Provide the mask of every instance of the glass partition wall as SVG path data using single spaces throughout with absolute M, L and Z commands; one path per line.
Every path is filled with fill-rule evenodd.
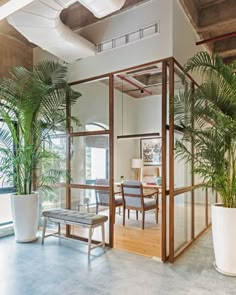
M 168 135 L 169 139 L 167 150 L 169 150 L 169 237 L 169 261 L 172 262 L 189 247 L 196 238 L 207 229 L 210 224 L 210 206 L 214 201 L 214 194 L 209 195 L 208 190 L 203 188 L 202 180 L 197 178 L 197 175 L 194 175 L 192 168 L 193 163 L 189 162 L 187 165 L 183 160 L 177 158 L 175 154 L 175 141 L 182 138 L 181 128 L 176 121 L 175 123 L 173 108 L 171 111 L 171 103 L 170 103 L 167 122 L 169 129 Z M 197 85 L 193 79 L 188 75 L 185 75 L 182 68 L 175 59 L 171 59 L 168 64 L 170 73 L 169 78 L 169 100 L 180 92 L 186 90 L 184 89 L 193 91 Z M 194 145 L 193 142 L 184 147 L 194 153 Z
M 117 210 L 114 227 L 114 247 L 123 250 L 151 257 L 161 257 L 161 194 L 160 189 L 156 184 L 156 177 L 161 177 L 162 171 L 161 131 L 162 121 L 162 62 L 120 72 L 114 75 L 114 176 L 115 192 L 119 192 L 121 179 L 127 181 L 140 180 L 143 185 L 143 196 L 157 192 L 158 190 L 158 196 L 154 196 L 147 201 L 154 202 L 157 197 L 159 202 L 158 223 L 156 222 L 155 213 L 155 209 L 147 210 L 143 218 L 142 210 L 134 210 L 139 207 L 138 203 L 141 198 L 141 194 L 131 200 L 126 199 L 125 204 L 134 208 L 125 210 L 121 209 L 121 213 Z M 142 229 L 142 223 L 144 218 L 144 229 Z M 123 225 L 123 217 L 125 217 L 125 224 Z
M 113 152 L 112 141 L 113 124 L 112 121 L 112 96 L 109 89 L 110 83 L 113 79 L 108 77 L 97 79 L 82 83 L 73 86 L 73 89 L 81 93 L 81 96 L 74 105 L 69 108 L 71 118 L 75 118 L 80 121 L 70 120 L 68 151 L 68 166 L 71 178 L 68 187 L 68 205 L 71 209 L 83 212 L 88 212 L 107 215 L 109 220 L 105 225 L 105 240 L 107 244 L 112 245 L 112 241 L 110 231 L 112 202 L 110 199 L 112 194 L 111 183 L 113 172 L 111 168 L 110 160 Z M 70 227 L 70 234 L 75 237 L 83 239 L 88 237 L 88 230 L 77 227 Z M 94 230 L 93 239 L 100 241 L 102 237 L 99 228 Z
M 162 261 L 168 260 L 172 263 L 211 223 L 210 205 L 215 202 L 216 194 L 209 189 L 203 189 L 201 181 L 193 174 L 191 163 L 187 165 L 175 157 L 175 140 L 183 136 L 181 128 L 176 124 L 170 102 L 173 96 L 186 88 L 194 90 L 196 84 L 190 76 L 185 76 L 181 67 L 173 58 L 168 58 L 114 73 L 77 82 L 72 82 L 71 86 L 82 94 L 75 105 L 67 106 L 67 126 L 65 134 L 54 139 L 54 148 L 65 155 L 65 166 L 71 178 L 61 179 L 61 183 L 55 189 L 55 194 L 44 198 L 43 206 L 58 206 L 85 212 L 94 212 L 107 215 L 110 219 L 106 224 L 106 244 L 113 248 L 118 234 L 116 225 L 120 225 L 120 229 L 126 229 L 135 225 L 138 229 L 138 235 L 151 250 L 152 256 L 160 256 Z M 123 227 L 122 222 L 123 215 L 122 206 L 115 201 L 116 197 L 121 198 L 120 189 L 121 175 L 123 180 L 136 179 L 142 173 L 132 166 L 132 159 L 141 159 L 145 162 L 144 167 L 158 166 L 159 175 L 161 179 L 159 186 L 159 222 L 155 225 L 154 212 L 150 214 L 145 223 L 150 230 L 149 237 L 143 237 L 145 230 L 138 226 L 142 220 L 139 212 L 131 211 L 126 217 L 127 226 Z M 83 240 L 87 238 L 86 230 L 67 226 L 64 231 L 68 236 Z M 100 233 L 95 231 L 94 240 L 100 240 Z M 122 234 L 125 242 L 127 236 L 131 236 L 131 232 L 127 232 Z M 191 143 L 187 148 L 194 152 L 194 147 Z M 140 241 L 136 241 L 132 244 L 141 246 Z M 129 251 L 134 252 L 131 241 Z M 140 254 L 146 255 L 145 249 Z M 146 181 L 154 183 L 155 179 Z M 158 248 L 159 255 L 155 252 Z

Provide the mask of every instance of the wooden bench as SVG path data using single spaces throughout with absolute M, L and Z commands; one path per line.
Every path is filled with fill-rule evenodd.
M 77 211 L 64 209 L 52 209 L 41 212 L 44 218 L 42 238 L 42 244 L 44 244 L 44 238 L 51 236 L 56 236 L 56 237 L 69 239 L 62 235 L 60 226 L 61 224 L 70 225 L 78 225 L 84 227 L 89 228 L 88 249 L 88 255 L 90 255 L 91 250 L 101 246 L 105 247 L 105 229 L 104 224 L 108 219 L 108 217 L 103 215 L 99 215 L 91 213 L 82 213 Z M 102 242 L 92 246 L 92 237 L 94 228 L 101 226 Z M 58 231 L 50 234 L 46 235 L 46 230 L 47 220 L 58 224 Z

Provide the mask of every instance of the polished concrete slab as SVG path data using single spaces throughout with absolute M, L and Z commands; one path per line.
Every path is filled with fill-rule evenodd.
M 218 295 L 229 294 L 236 294 L 236 278 L 227 277 L 217 273 L 213 267 L 213 254 L 211 236 L 210 229 L 174 264 L 163 264 L 152 259 L 116 250 L 107 249 L 105 253 L 100 249 L 93 250 L 89 260 L 87 256 L 87 245 L 76 241 L 61 240 L 51 237 L 46 239 L 43 247 L 40 239 L 34 243 L 26 244 L 15 243 L 13 235 L 0 239 L 0 295 L 7 295 L 62 295 L 96 295 L 120 294 L 131 295 L 167 294 L 180 295 L 203 295 L 214 294 Z

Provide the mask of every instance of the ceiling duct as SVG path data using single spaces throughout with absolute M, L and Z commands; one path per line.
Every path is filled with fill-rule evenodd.
M 9 23 L 31 42 L 67 62 L 72 62 L 78 59 L 85 58 L 85 57 L 95 55 L 95 45 L 81 36 L 75 33 L 61 22 L 60 17 L 61 11 L 77 1 L 75 0 L 36 0 L 11 15 L 7 19 Z M 126 1 L 124 0 L 81 0 L 80 3 L 93 12 L 95 16 L 102 17 L 115 11 L 120 9 Z

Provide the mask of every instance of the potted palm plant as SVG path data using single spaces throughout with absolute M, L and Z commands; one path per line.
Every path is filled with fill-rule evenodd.
M 234 226 L 236 223 L 236 77 L 235 73 L 236 67 L 236 63 L 229 65 L 225 65 L 219 56 L 211 56 L 206 52 L 200 52 L 188 61 L 185 67 L 186 72 L 194 71 L 202 75 L 203 81 L 195 91 L 187 90 L 177 95 L 174 99 L 174 109 L 176 124 L 178 124 L 183 128 L 184 136 L 176 145 L 177 153 L 177 157 L 181 157 L 188 161 L 192 161 L 194 172 L 201 176 L 204 181 L 204 185 L 211 188 L 217 192 L 222 202 L 212 206 L 212 223 L 213 241 L 215 257 L 215 268 L 223 274 L 236 275 L 236 257 L 235 253 L 236 245 L 236 233 Z M 193 142 L 195 150 L 193 154 L 187 147 L 189 142 Z
M 50 189 L 49 185 L 55 183 L 65 171 L 57 169 L 50 168 L 52 161 L 59 158 L 58 154 L 45 148 L 45 142 L 50 141 L 50 136 L 57 130 L 65 126 L 65 114 L 66 102 L 74 103 L 81 94 L 72 90 L 66 81 L 67 67 L 55 61 L 46 61 L 35 65 L 31 71 L 23 67 L 16 67 L 10 70 L 10 77 L 0 79 L 0 119 L 2 123 L 0 130 L 0 176 L 3 182 L 9 182 L 14 186 L 16 191 L 11 197 L 13 220 L 15 236 L 16 241 L 21 242 L 29 242 L 37 239 L 39 198 L 36 190 L 40 187 L 43 189 Z M 50 167 L 42 172 L 43 164 Z

